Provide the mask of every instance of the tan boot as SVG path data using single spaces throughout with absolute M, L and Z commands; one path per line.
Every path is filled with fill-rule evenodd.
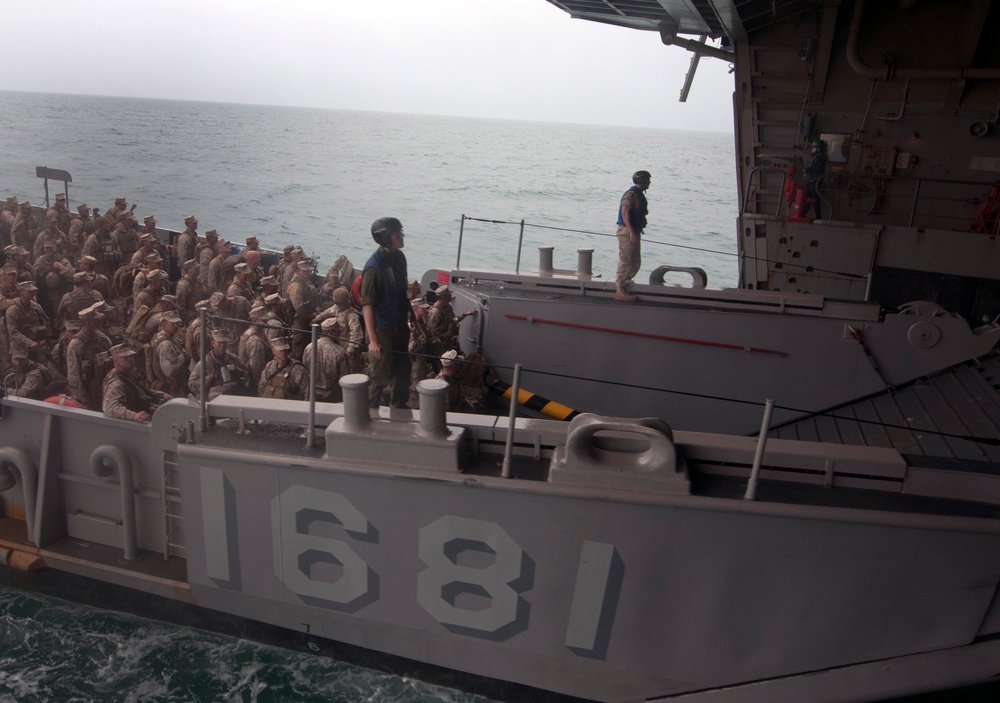
M 622 289 L 618 289 L 614 297 L 615 301 L 630 302 L 634 302 L 638 300 L 636 296 L 629 294 L 626 290 Z

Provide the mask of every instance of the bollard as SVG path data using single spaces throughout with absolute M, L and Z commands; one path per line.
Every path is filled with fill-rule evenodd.
M 416 384 L 420 400 L 420 420 L 418 433 L 422 436 L 432 438 L 442 438 L 447 436 L 447 396 L 448 382 L 437 379 L 425 379 Z
M 551 274 L 553 271 L 553 257 L 554 247 L 548 246 L 544 247 L 539 247 L 539 273 L 546 273 Z
M 593 249 L 578 249 L 578 256 L 577 275 L 585 277 L 592 277 L 592 271 Z
M 340 385 L 343 392 L 344 414 L 344 429 L 350 432 L 367 432 L 371 421 L 368 396 L 369 378 L 366 374 L 351 374 L 340 378 Z

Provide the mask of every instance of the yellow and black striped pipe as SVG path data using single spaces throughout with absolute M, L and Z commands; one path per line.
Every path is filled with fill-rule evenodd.
M 578 411 L 556 402 L 552 401 L 521 388 L 518 392 L 517 403 L 527 408 L 555 419 L 568 421 L 580 414 Z M 489 388 L 490 392 L 510 401 L 512 393 L 512 386 L 497 379 Z

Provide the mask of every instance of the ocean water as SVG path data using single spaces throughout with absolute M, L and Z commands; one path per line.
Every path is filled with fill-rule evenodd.
M 198 216 L 200 232 L 215 227 L 223 237 L 240 241 L 254 233 L 271 249 L 294 242 L 318 257 L 323 271 L 342 253 L 360 267 L 374 248 L 368 229 L 376 216 L 393 215 L 403 221 L 411 275 L 456 264 L 461 216 L 509 223 L 466 222 L 461 263 L 465 267 L 515 269 L 520 220 L 526 220 L 521 270 L 537 268 L 537 246 L 554 246 L 556 268 L 575 268 L 578 248 L 594 248 L 594 272 L 613 277 L 618 254 L 614 234 L 619 200 L 635 169 L 651 170 L 650 211 L 639 281 L 660 264 L 704 267 L 711 286 L 736 286 L 735 227 L 737 204 L 732 134 L 726 134 L 189 102 L 0 92 L 0 194 L 43 201 L 43 182 L 35 177 L 35 166 L 65 169 L 74 177 L 69 189 L 71 207 L 82 202 L 105 211 L 119 195 L 138 205 L 136 215 L 156 214 L 159 226 L 180 230 L 187 214 Z

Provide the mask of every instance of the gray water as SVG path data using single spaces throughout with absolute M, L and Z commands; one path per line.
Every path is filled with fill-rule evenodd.
M 660 263 L 705 267 L 711 286 L 736 285 L 735 244 L 736 193 L 732 135 L 724 134 L 275 107 L 78 96 L 0 93 L 0 192 L 39 202 L 44 196 L 42 181 L 34 177 L 36 165 L 68 170 L 75 179 L 69 190 L 71 206 L 81 202 L 106 210 L 119 195 L 138 204 L 137 215 L 156 214 L 160 226 L 180 230 L 186 214 L 198 215 L 201 231 L 215 227 L 223 237 L 240 241 L 256 233 L 265 247 L 278 248 L 296 242 L 328 266 L 342 253 L 361 266 L 374 248 L 368 229 L 376 217 L 393 214 L 404 222 L 411 275 L 455 264 L 461 215 L 513 224 L 466 223 L 461 264 L 466 267 L 515 268 L 519 222 L 526 220 L 523 267 L 537 266 L 537 246 L 554 246 L 556 267 L 575 268 L 577 248 L 594 248 L 594 272 L 613 277 L 618 248 L 613 236 L 619 200 L 635 169 L 653 172 L 641 279 Z

